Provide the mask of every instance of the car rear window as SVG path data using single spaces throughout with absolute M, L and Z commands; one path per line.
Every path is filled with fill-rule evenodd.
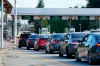
M 45 39 L 50 37 L 47 35 L 40 35 L 39 37 L 40 39 L 44 38 Z
M 73 34 L 71 35 L 73 39 L 74 38 L 82 38 L 86 36 L 88 34 L 84 33 L 81 33 L 83 34 L 79 33 L 77 34 Z
M 20 38 L 28 38 L 29 34 L 21 34 Z
M 53 35 L 53 38 L 61 38 L 61 35 Z
M 29 38 L 31 38 L 35 39 L 39 36 L 35 35 L 30 35 Z

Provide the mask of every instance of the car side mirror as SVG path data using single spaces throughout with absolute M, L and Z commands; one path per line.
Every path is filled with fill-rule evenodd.
M 68 40 L 65 40 L 66 43 L 68 43 Z

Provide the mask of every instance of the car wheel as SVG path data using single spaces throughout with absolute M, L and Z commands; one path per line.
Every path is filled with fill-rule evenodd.
M 39 48 L 37 48 L 37 51 L 39 51 Z
M 61 54 L 61 49 L 59 47 L 59 57 L 63 57 L 63 54 Z
M 92 59 L 92 57 L 89 51 L 88 58 L 88 63 L 91 65 L 95 64 L 94 63 Z
M 72 57 L 71 53 L 70 55 L 67 48 L 66 52 L 67 58 L 71 58 Z
M 48 53 L 46 46 L 45 48 L 45 53 Z
M 53 54 L 53 50 L 51 50 L 50 46 L 49 49 L 49 53 L 52 54 Z
M 78 56 L 78 52 L 76 50 L 75 54 L 75 58 L 76 62 L 80 62 L 81 60 Z
M 52 54 L 53 54 L 53 51 L 50 50 L 49 53 Z
M 34 45 L 34 51 L 36 51 L 36 47 Z
M 36 51 L 35 47 L 34 50 L 35 51 Z
M 30 47 L 27 47 L 27 50 L 30 50 Z
M 18 46 L 18 48 L 21 48 L 21 46 Z

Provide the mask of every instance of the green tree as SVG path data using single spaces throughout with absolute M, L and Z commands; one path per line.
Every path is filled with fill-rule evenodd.
M 43 1 L 44 0 L 39 0 L 39 4 L 38 2 L 37 8 L 44 8 L 45 7 Z
M 48 26 L 48 22 L 47 19 L 43 19 L 42 22 L 43 27 L 47 28 L 46 27 Z
M 54 17 L 50 20 L 48 21 L 50 22 L 48 22 L 51 28 L 50 27 L 50 32 L 53 33 L 53 32 L 58 33 L 63 33 L 65 28 L 68 26 L 68 21 L 67 20 L 63 20 L 60 18 L 56 16 Z
M 86 0 L 88 1 L 87 6 L 87 8 L 100 8 L 100 0 Z

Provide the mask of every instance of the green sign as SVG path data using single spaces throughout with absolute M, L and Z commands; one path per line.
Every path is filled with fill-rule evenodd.
M 89 20 L 89 17 L 87 16 L 79 16 L 79 20 Z
M 33 19 L 33 16 L 22 16 L 22 19 L 25 20 Z

